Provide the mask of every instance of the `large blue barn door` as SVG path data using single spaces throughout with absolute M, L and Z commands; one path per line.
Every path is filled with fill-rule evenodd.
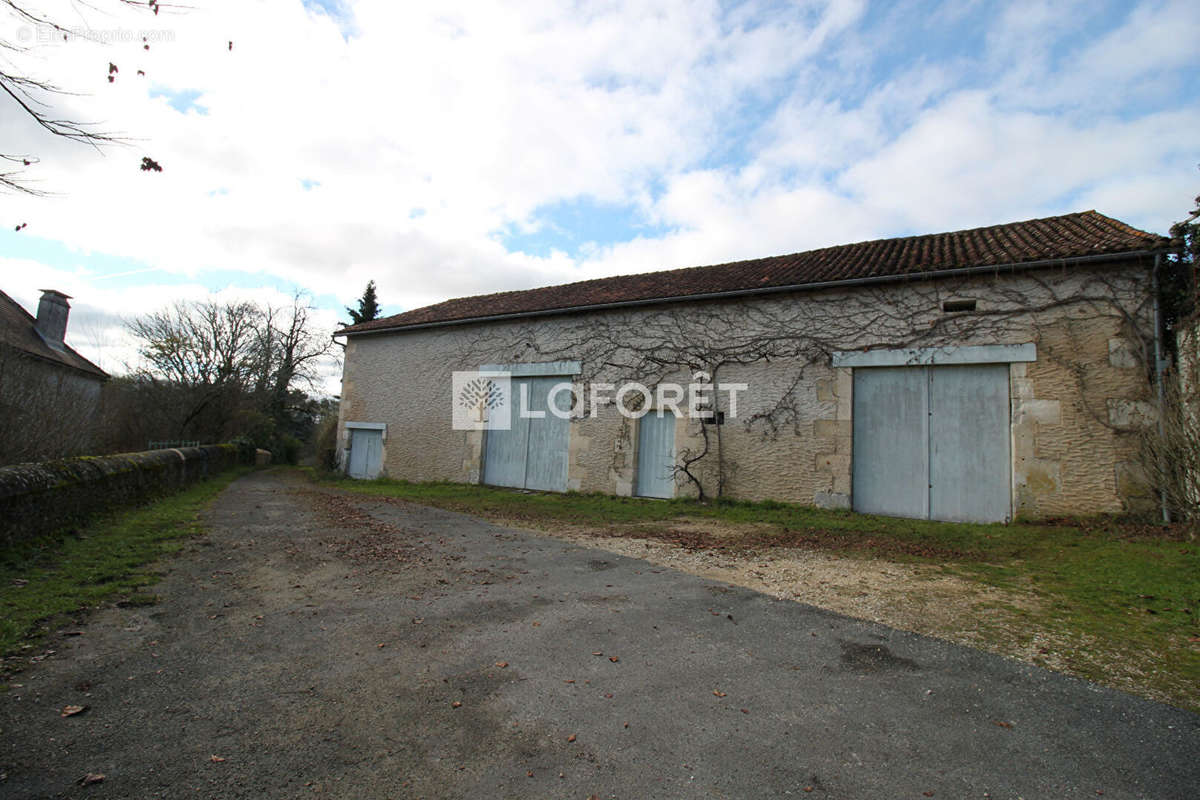
M 853 422 L 853 507 L 860 512 L 943 520 L 984 522 L 1007 521 L 1011 515 L 1011 469 L 1009 367 L 1006 363 L 969 365 L 857 368 L 854 373 Z
M 548 405 L 551 388 L 568 379 L 561 377 L 513 377 L 510 384 L 512 393 L 506 431 L 501 420 L 492 419 L 485 434 L 483 482 L 491 485 L 552 491 L 565 491 L 567 486 L 570 420 L 552 414 Z M 553 399 L 561 413 L 570 412 L 571 394 L 567 390 L 555 394 Z

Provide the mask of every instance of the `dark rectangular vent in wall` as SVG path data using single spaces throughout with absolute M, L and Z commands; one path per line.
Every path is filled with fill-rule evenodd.
M 964 312 L 976 310 L 976 300 L 972 299 L 968 300 L 947 300 L 942 303 L 942 310 L 945 312 Z

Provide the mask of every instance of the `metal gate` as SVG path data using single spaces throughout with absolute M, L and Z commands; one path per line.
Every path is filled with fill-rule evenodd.
M 351 478 L 373 479 L 379 476 L 382 468 L 382 432 L 378 430 L 360 429 L 351 429 L 350 453 L 348 473 Z
M 638 421 L 639 433 L 638 437 L 636 494 L 643 497 L 670 498 L 675 497 L 675 440 L 676 418 L 674 414 L 656 410 L 648 413 Z
M 512 402 L 510 402 L 506 429 L 503 420 L 491 420 L 487 429 L 484 450 L 483 482 L 491 485 L 552 491 L 566 491 L 567 484 L 570 420 L 551 414 L 548 404 L 550 389 L 568 379 L 561 377 L 514 377 L 511 381 Z M 570 411 L 571 392 L 561 391 L 553 398 L 561 414 Z
M 860 512 L 943 520 L 989 522 L 1008 520 L 1011 516 L 1011 480 L 1009 370 L 1007 363 L 949 366 L 860 368 L 854 371 L 853 418 L 853 505 Z

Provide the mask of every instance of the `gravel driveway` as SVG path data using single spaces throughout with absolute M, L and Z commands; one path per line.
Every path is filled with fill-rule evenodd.
M 1194 798 L 1200 786 L 1200 717 L 1005 659 L 523 531 L 505 529 L 461 514 L 352 496 L 310 486 L 296 474 L 264 472 L 242 478 L 221 495 L 210 512 L 211 532 L 167 564 L 158 606 L 100 611 L 75 636 L 55 635 L 48 646 L 57 652 L 13 678 L 19 685 L 0 697 L 0 797 L 178 797 L 751 798 L 800 797 L 869 798 Z M 60 717 L 66 705 L 88 706 L 82 714 Z M 100 783 L 77 784 L 88 773 L 106 776 Z

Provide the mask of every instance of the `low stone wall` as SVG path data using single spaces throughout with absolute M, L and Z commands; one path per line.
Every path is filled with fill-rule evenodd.
M 98 457 L 84 457 L 0 467 L 0 547 L 82 523 L 93 514 L 129 506 L 178 491 L 189 485 L 242 463 L 253 463 L 253 453 L 243 455 L 235 445 L 226 444 L 140 452 Z

